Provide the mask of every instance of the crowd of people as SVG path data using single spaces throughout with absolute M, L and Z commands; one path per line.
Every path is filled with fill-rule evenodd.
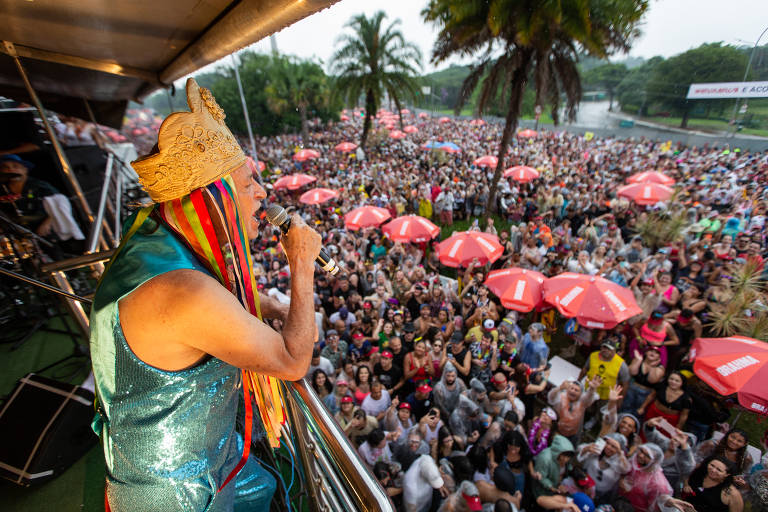
M 765 460 L 755 460 L 746 452 L 750 442 L 764 450 L 765 439 L 749 439 L 745 431 L 725 426 L 730 413 L 720 396 L 694 376 L 687 356 L 693 339 L 708 334 L 708 317 L 727 303 L 729 279 L 748 266 L 762 272 L 765 252 L 768 156 L 721 148 L 676 147 L 648 140 L 626 140 L 550 132 L 512 141 L 508 161 L 537 168 L 541 177 L 525 184 L 501 178 L 497 203 L 498 215 L 510 228 L 483 221 L 493 170 L 472 164 L 477 157 L 497 154 L 501 125 L 410 118 L 419 131 L 400 142 L 386 138 L 386 131 L 374 131 L 367 152 L 338 153 L 333 147 L 358 136 L 359 122 L 339 123 L 320 128 L 304 147 L 320 151 L 321 157 L 301 163 L 291 159 L 300 143 L 291 135 L 258 140 L 259 158 L 267 163 L 272 178 L 300 171 L 317 178 L 317 182 L 298 191 L 273 190 L 269 200 L 294 208 L 323 235 L 325 248 L 345 266 L 337 277 L 316 273 L 316 318 L 319 336 L 307 378 L 400 510 L 536 510 L 739 511 L 750 500 L 754 510 L 767 508 Z M 632 290 L 643 313 L 609 330 L 588 329 L 562 317 L 553 309 L 525 314 L 505 309 L 483 282 L 491 269 L 508 267 L 532 268 L 550 277 L 565 271 L 602 276 Z M 471 227 L 498 235 L 505 251 L 495 263 L 456 270 L 442 266 L 432 245 L 392 243 L 379 228 L 345 229 L 344 213 L 363 204 L 387 208 L 393 216 L 420 214 L 445 228 L 460 219 L 471 221 Z M 264 222 L 262 239 L 254 249 L 259 288 L 287 301 L 288 267 L 278 245 L 278 233 Z M 616 196 L 616 190 L 633 173 L 655 169 L 675 179 L 679 192 L 669 203 L 642 207 Z M 685 214 L 678 238 L 656 248 L 637 227 L 650 216 L 678 215 Z M 560 356 L 583 367 L 580 374 L 555 385 L 549 382 L 549 362 L 556 344 L 562 348 Z M 301 205 L 299 194 L 314 186 L 336 189 L 340 196 L 322 205 Z M 420 145 L 430 141 L 451 141 L 462 149 L 458 153 L 426 151 Z

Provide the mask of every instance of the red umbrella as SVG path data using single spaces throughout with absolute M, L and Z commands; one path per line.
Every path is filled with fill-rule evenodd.
M 317 180 L 318 178 L 300 173 L 291 175 L 284 176 L 278 179 L 273 185 L 274 190 L 285 188 L 292 190 L 296 190 L 304 186 Z
M 617 191 L 617 195 L 623 197 L 627 198 L 635 202 L 639 205 L 652 205 L 662 201 L 666 201 L 673 195 L 674 191 L 672 188 L 656 183 L 636 183 L 620 187 Z
M 401 139 L 406 137 L 408 135 L 402 131 L 398 130 L 394 130 L 390 132 L 389 137 L 395 139 Z
M 314 150 L 310 149 L 302 149 L 297 152 L 293 157 L 294 160 L 302 162 L 310 159 L 319 158 L 320 153 Z
M 418 114 L 419 119 L 420 118 L 425 119 L 429 117 L 429 114 L 425 113 L 426 112 L 422 112 Z
M 645 171 L 647 172 L 636 173 L 628 178 L 628 183 L 653 183 L 670 186 L 676 183 L 674 179 L 662 173 L 655 171 Z
M 544 275 L 536 271 L 517 268 L 505 268 L 507 269 L 496 270 L 489 273 L 484 283 L 491 291 L 499 297 L 505 308 L 523 312 L 529 312 L 541 304 L 543 285 L 546 279 Z
M 351 142 L 346 142 L 346 141 L 336 145 L 334 148 L 336 151 L 343 152 L 349 152 L 353 151 L 358 147 L 357 144 L 355 144 Z
M 526 129 L 519 132 L 517 133 L 518 137 L 528 138 L 532 138 L 538 136 L 538 132 L 535 131 L 530 129 Z
M 355 230 L 366 227 L 378 226 L 379 225 L 391 217 L 389 211 L 383 208 L 371 206 L 364 206 L 355 209 L 347 213 L 344 217 L 345 221 L 345 225 L 348 229 Z
M 403 131 L 406 133 L 413 134 L 411 133 L 416 133 L 419 131 L 417 127 L 412 125 L 408 125 L 404 127 Z
M 406 115 L 404 114 L 408 114 L 411 112 L 407 109 L 404 108 L 400 110 L 400 113 Z
M 722 395 L 738 394 L 739 403 L 749 410 L 763 414 L 768 414 L 768 361 L 768 343 L 741 336 L 733 336 L 726 338 L 698 338 L 694 340 L 689 358 L 694 361 L 694 372 L 706 383 Z
M 439 259 L 445 265 L 451 267 L 467 266 L 476 257 L 481 265 L 495 261 L 502 255 L 504 248 L 500 244 L 497 236 L 479 231 L 464 231 L 462 232 L 454 232 L 452 236 L 440 243 L 437 248 Z
M 305 204 L 316 205 L 326 202 L 331 199 L 338 197 L 338 193 L 337 191 L 325 188 L 315 188 L 306 192 L 300 196 L 299 201 Z
M 637 305 L 632 291 L 604 278 L 582 274 L 566 272 L 549 279 L 544 283 L 544 300 L 553 305 L 566 317 L 576 317 L 578 323 L 588 328 L 611 329 L 620 323 L 638 314 L 642 313 L 642 309 Z
M 448 123 L 452 120 L 448 117 L 442 117 L 437 121 L 440 123 Z
M 528 183 L 539 177 L 539 172 L 535 169 L 531 167 L 525 166 L 514 166 L 509 168 L 504 171 L 504 177 L 510 177 L 516 181 L 523 183 Z
M 473 164 L 480 166 L 484 166 L 495 168 L 498 163 L 497 157 L 490 155 L 486 155 L 481 157 L 474 160 Z
M 470 121 L 469 124 L 475 126 L 481 126 L 485 124 L 485 121 L 481 119 L 474 119 Z
M 383 232 L 392 240 L 396 242 L 414 242 L 418 243 L 430 240 L 438 236 L 440 232 L 440 228 L 424 217 L 413 215 L 406 215 L 394 219 L 383 226 L 382 227 Z
M 350 120 L 350 119 L 347 115 L 343 115 L 341 116 L 340 117 L 340 121 L 345 122 Z

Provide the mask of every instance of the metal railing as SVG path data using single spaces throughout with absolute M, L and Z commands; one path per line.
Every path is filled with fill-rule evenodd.
M 285 382 L 286 411 L 288 420 L 285 425 L 282 439 L 286 441 L 287 447 L 301 464 L 305 478 L 304 484 L 310 497 L 310 510 L 331 512 L 342 511 L 371 511 L 394 512 L 394 507 L 386 492 L 361 459 L 332 415 L 305 379 L 294 382 Z

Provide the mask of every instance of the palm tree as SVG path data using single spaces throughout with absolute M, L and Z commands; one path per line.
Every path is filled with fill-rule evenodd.
M 581 94 L 581 83 L 576 65 L 579 50 L 603 59 L 617 50 L 628 51 L 631 41 L 638 33 L 637 24 L 648 7 L 648 0 L 431 0 L 421 14 L 425 20 L 436 25 L 440 31 L 434 46 L 432 60 L 438 64 L 452 56 L 471 57 L 480 52 L 480 62 L 474 66 L 462 85 L 457 110 L 468 99 L 482 77 L 483 81 L 476 110 L 481 114 L 501 89 L 502 102 L 508 104 L 503 132 L 498 151 L 498 163 L 493 177 L 486 210 L 489 216 L 495 209 L 495 199 L 498 183 L 505 165 L 504 157 L 512 135 L 516 130 L 524 92 L 529 79 L 533 77 L 537 104 L 549 103 L 554 122 L 558 124 L 561 93 L 565 93 L 566 117 L 572 120 Z
M 273 58 L 270 68 L 270 74 L 265 91 L 268 108 L 278 115 L 290 109 L 297 109 L 301 120 L 301 131 L 303 143 L 307 145 L 309 141 L 307 111 L 309 106 L 322 107 L 328 105 L 329 88 L 327 82 L 327 78 L 320 65 L 308 60 L 299 60 L 285 56 Z
M 342 34 L 337 40 L 336 44 L 341 46 L 332 57 L 330 65 L 331 74 L 337 76 L 335 93 L 344 98 L 348 104 L 356 104 L 361 95 L 364 95 L 365 117 L 360 146 L 365 147 L 373 116 L 384 98 L 385 93 L 395 104 L 399 113 L 404 99 L 415 98 L 418 88 L 418 83 L 415 77 L 421 66 L 421 53 L 415 45 L 406 41 L 403 35 L 396 27 L 401 23 L 398 18 L 384 29 L 383 25 L 386 15 L 383 11 L 379 11 L 369 18 L 361 14 L 350 19 L 345 26 L 353 29 L 354 34 Z

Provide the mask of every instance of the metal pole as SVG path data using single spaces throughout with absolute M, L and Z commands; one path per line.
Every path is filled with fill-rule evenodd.
M 248 132 L 251 148 L 254 158 L 257 158 L 257 152 L 251 124 L 246 101 L 239 72 L 239 65 L 233 53 L 231 56 L 232 60 L 242 106 Z
M 90 234 L 88 239 L 87 250 L 90 253 L 95 252 L 100 236 L 101 238 L 102 224 L 104 217 L 104 213 L 107 201 L 107 195 L 110 184 L 113 167 L 114 155 L 110 152 L 108 155 L 104 177 L 96 220 L 92 225 Z
M 761 39 L 766 32 L 768 32 L 768 25 L 760 35 L 756 41 L 750 53 L 750 56 L 747 64 L 742 82 L 746 81 L 751 65 L 754 55 L 754 53 Z M 742 98 L 737 98 L 734 107 L 733 111 L 732 118 L 734 124 L 733 129 L 733 136 L 734 138 L 737 128 L 737 124 L 736 119 L 739 103 Z
M 94 217 L 70 164 L 47 118 L 46 112 L 30 82 L 25 70 L 21 63 L 13 43 L 6 41 L 2 41 L 7 54 L 12 57 L 33 103 L 36 107 L 41 117 L 45 129 L 50 139 L 60 163 L 63 173 L 67 179 L 75 194 L 82 212 L 87 219 L 89 223 L 93 223 Z
M 0 267 L 0 274 L 2 274 L 33 285 L 64 297 L 88 304 L 92 304 L 91 300 L 77 295 L 34 279 Z
M 115 204 L 113 239 L 116 247 L 120 241 L 121 227 L 122 186 L 122 181 L 123 177 L 120 172 L 117 172 L 115 177 L 116 179 Z

